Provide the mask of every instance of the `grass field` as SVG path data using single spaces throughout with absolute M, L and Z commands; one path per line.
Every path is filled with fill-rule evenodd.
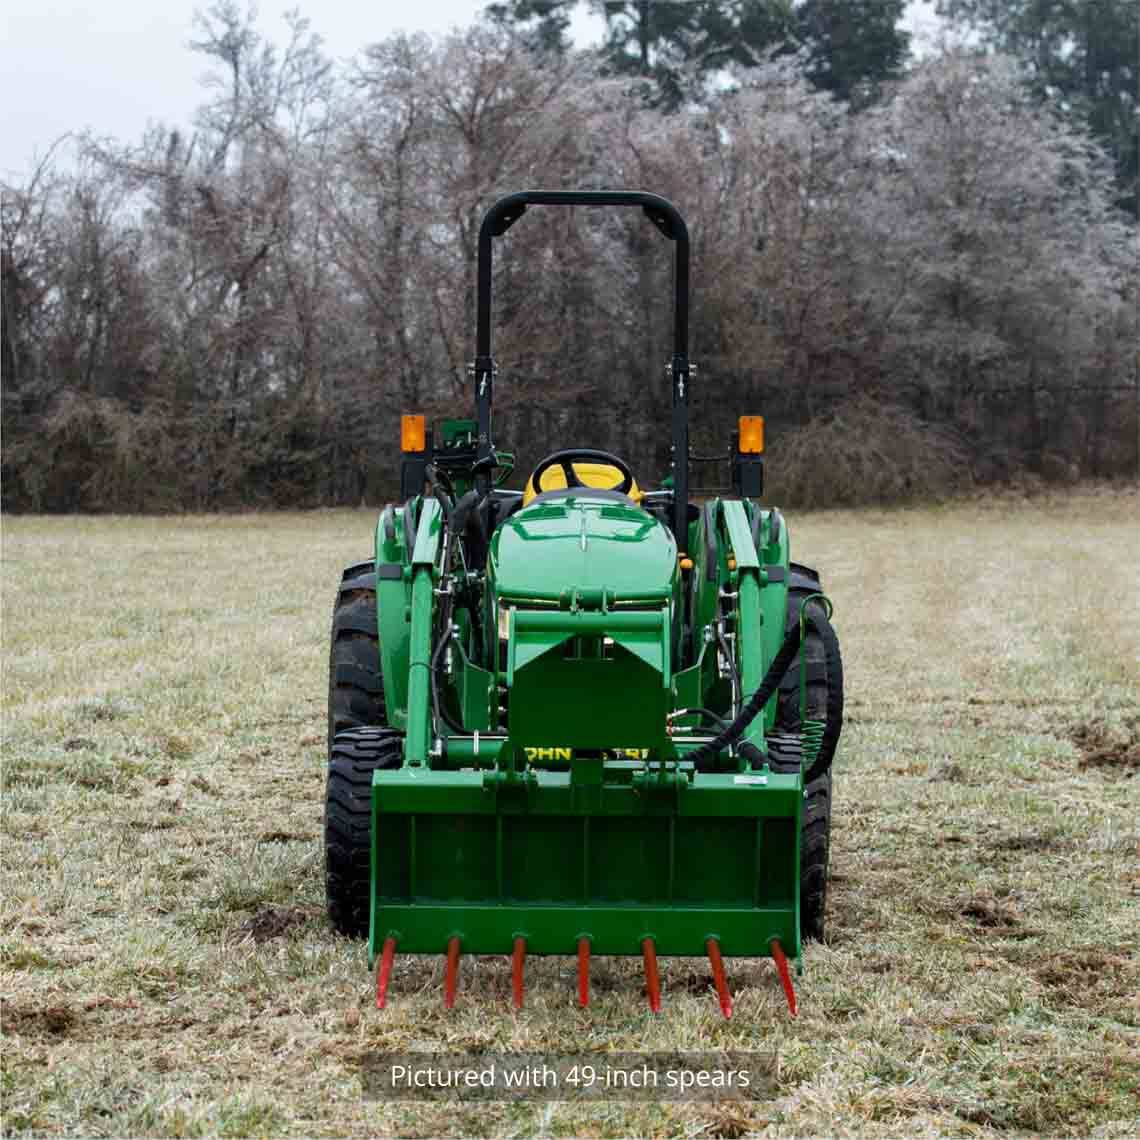
M 399 958 L 388 1011 L 375 1011 L 364 946 L 332 937 L 323 915 L 322 823 L 327 624 L 340 567 L 369 553 L 373 514 L 364 511 L 165 519 L 6 518 L 3 528 L 3 882 L 0 911 L 4 1132 L 175 1135 L 345 1134 L 646 1135 L 1040 1133 L 1135 1135 L 1138 1120 L 1138 803 L 1140 648 L 1140 498 L 1135 491 L 1091 490 L 1027 502 L 1009 498 L 930 508 L 791 516 L 794 556 L 822 568 L 845 651 L 849 714 L 837 764 L 829 944 L 808 947 L 798 1020 L 789 1021 L 770 961 L 729 962 L 737 1015 L 722 1022 L 703 960 L 665 960 L 663 1016 L 646 1012 L 638 962 L 597 961 L 592 1008 L 575 1008 L 571 959 L 531 959 L 526 1010 L 511 1010 L 507 959 L 464 960 L 457 1008 L 441 1009 L 441 961 Z M 721 1104 L 500 1105 L 481 1110 L 362 1100 L 357 1066 L 371 1051 L 413 1048 L 521 1050 L 776 1048 L 781 1060 L 778 1096 L 758 1107 Z

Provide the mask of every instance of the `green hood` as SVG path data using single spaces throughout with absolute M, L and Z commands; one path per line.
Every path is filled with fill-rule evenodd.
M 584 493 L 534 503 L 520 510 L 498 529 L 490 547 L 489 570 L 498 597 L 523 600 L 570 598 L 575 589 L 583 603 L 597 605 L 604 592 L 612 600 L 663 600 L 671 596 L 677 571 L 677 555 L 673 536 L 666 526 L 634 504 Z

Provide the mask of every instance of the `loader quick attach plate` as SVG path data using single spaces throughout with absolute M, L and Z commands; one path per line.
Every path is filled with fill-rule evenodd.
M 391 938 L 402 952 L 442 953 L 455 938 L 465 953 L 510 953 L 516 939 L 524 939 L 528 953 L 572 955 L 583 937 L 594 954 L 637 955 L 650 938 L 660 954 L 703 955 L 711 938 L 726 956 L 768 956 L 774 938 L 791 957 L 799 956 L 798 868 L 802 786 L 800 776 L 774 773 L 693 773 L 691 766 L 576 757 L 567 771 L 530 770 L 507 782 L 495 771 L 448 771 L 421 766 L 374 773 L 372 789 L 372 888 L 370 962 Z

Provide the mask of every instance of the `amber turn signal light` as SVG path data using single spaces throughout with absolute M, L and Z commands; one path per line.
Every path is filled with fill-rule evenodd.
M 423 453 L 426 449 L 426 417 L 421 414 L 406 414 L 401 416 L 401 451 L 405 453 Z
M 743 454 L 761 454 L 764 450 L 764 418 L 760 416 L 741 416 L 738 423 L 739 431 L 739 452 Z

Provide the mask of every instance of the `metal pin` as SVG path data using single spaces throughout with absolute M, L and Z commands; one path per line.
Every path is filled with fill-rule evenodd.
M 590 990 L 589 981 L 590 941 L 589 937 L 580 937 L 577 945 L 578 963 L 578 993 L 579 1003 L 582 1008 L 588 1007 Z
M 646 982 L 649 1005 L 652 1012 L 659 1014 L 661 1007 L 660 983 L 654 942 L 651 937 L 647 937 L 642 940 L 642 947 L 646 976 Z
M 447 948 L 447 958 L 445 974 L 444 1003 L 446 1009 L 451 1009 L 454 1004 L 456 992 L 458 968 L 460 952 L 460 940 L 458 936 L 452 936 L 449 940 Z
M 396 945 L 396 939 L 390 936 L 385 939 L 383 946 L 381 959 L 378 967 L 377 978 L 376 1007 L 380 1009 L 384 1008 L 386 1004 L 386 997 Z
M 732 999 L 728 988 L 724 970 L 723 961 L 719 946 L 718 940 L 710 937 L 706 942 L 706 947 L 723 1016 L 727 1019 L 731 1018 L 732 1012 Z
M 795 1017 L 797 1013 L 796 997 L 791 977 L 787 958 L 778 939 L 772 938 L 770 944 L 772 953 L 785 993 L 791 1017 Z
M 524 967 L 526 955 L 526 939 L 520 936 L 515 938 L 513 950 L 512 967 L 513 1001 L 516 1009 L 523 1009 L 524 989 Z

